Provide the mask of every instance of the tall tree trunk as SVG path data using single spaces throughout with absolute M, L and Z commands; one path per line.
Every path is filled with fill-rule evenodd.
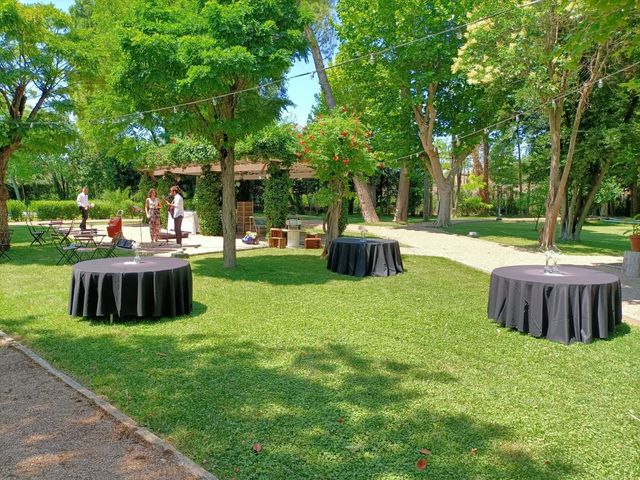
M 473 169 L 473 174 L 478 177 L 483 177 L 483 170 L 482 163 L 480 158 L 481 152 L 480 154 L 481 144 L 477 144 L 471 152 Z
M 342 183 L 338 181 L 335 189 L 338 191 L 338 196 L 329 206 L 326 219 L 326 229 L 325 244 L 322 257 L 327 257 L 330 251 L 331 244 L 339 235 L 339 222 L 342 211 L 342 203 L 344 195 L 343 187 Z
M 639 213 L 638 190 L 638 183 L 636 178 L 630 186 L 630 216 L 634 216 Z
M 449 176 L 436 184 L 438 195 L 438 206 L 437 217 L 434 225 L 437 227 L 445 227 L 451 225 L 451 212 L 452 208 L 451 204 L 453 189 L 453 179 Z
M 360 204 L 360 209 L 365 223 L 375 223 L 379 221 L 379 218 L 375 209 L 375 205 L 374 196 L 371 195 L 371 191 L 370 184 L 366 181 L 354 177 L 353 180 Z
M 12 154 L 17 150 L 21 143 L 21 139 L 13 139 L 10 144 L 0 147 L 0 230 L 8 230 L 8 213 L 7 202 L 9 198 L 9 190 L 6 184 L 6 180 L 9 160 Z
M 305 25 L 304 32 L 311 49 L 312 57 L 313 58 L 316 72 L 325 101 L 329 110 L 335 109 L 336 104 L 328 78 L 325 70 L 323 57 L 316 37 L 310 25 Z
M 460 170 L 455 177 L 455 188 L 452 192 L 452 213 L 455 217 L 457 210 L 458 202 L 460 195 L 462 180 L 462 173 Z
M 582 228 L 594 203 L 595 196 L 603 181 L 608 171 L 611 161 L 611 156 L 608 156 L 604 163 L 602 164 L 598 173 L 585 200 L 575 227 L 575 232 L 572 240 L 578 241 L 580 240 Z
M 439 199 L 437 219 L 434 224 L 437 228 L 451 225 L 451 197 L 453 189 L 453 181 L 459 170 L 461 163 L 472 150 L 456 155 L 452 155 L 450 171 L 445 178 L 440 159 L 439 151 L 433 142 L 436 119 L 435 97 L 438 87 L 438 83 L 433 83 L 428 86 L 428 92 L 426 100 L 426 108 L 424 112 L 421 106 L 413 105 L 414 118 L 419 130 L 419 137 L 426 156 L 425 160 L 425 167 L 435 182 Z
M 431 195 L 431 188 L 432 186 L 431 181 L 431 177 L 427 170 L 425 172 L 423 192 L 423 221 L 428 222 L 430 218 L 432 206 Z
M 522 202 L 523 188 L 522 165 L 521 149 L 520 134 L 520 126 L 518 123 L 516 126 L 516 143 L 517 149 L 518 171 L 519 197 L 520 203 Z
M 409 170 L 406 161 L 404 161 L 400 170 L 400 174 L 394 219 L 394 223 L 406 223 L 408 218 L 408 205 L 410 185 Z
M 224 147 L 219 150 L 220 155 L 222 193 L 222 213 L 223 235 L 223 263 L 225 268 L 232 268 L 236 266 L 236 207 L 235 184 L 234 161 L 234 147 Z
M 15 175 L 11 175 L 8 180 L 13 190 L 17 200 L 21 201 L 23 199 L 20 190 L 20 185 L 19 185 L 17 180 L 15 177 Z
M 306 25 L 304 30 L 306 38 L 309 43 L 315 67 L 322 93 L 328 108 L 330 111 L 334 109 L 336 105 L 331 86 L 327 76 L 321 51 L 316 37 L 310 25 Z M 359 199 L 360 207 L 365 223 L 374 223 L 380 221 L 375 208 L 375 203 L 372 198 L 368 186 L 368 182 L 354 177 L 353 180 L 357 194 Z
M 490 149 L 488 135 L 484 134 L 482 142 L 483 152 L 483 187 L 480 191 L 480 196 L 483 202 L 488 204 L 490 203 L 489 188 L 489 157 Z
M 600 45 L 597 51 L 589 61 L 590 76 L 588 80 L 584 82 L 580 91 L 580 96 L 576 107 L 569 140 L 569 144 L 565 158 L 565 164 L 560 174 L 561 138 L 562 117 L 564 101 L 562 98 L 553 101 L 553 106 L 549 112 L 549 122 L 551 137 L 551 153 L 549 190 L 545 205 L 546 209 L 545 216 L 545 222 L 541 238 L 541 246 L 548 248 L 554 245 L 557 219 L 563 199 L 566 194 L 566 188 L 574 157 L 578 134 L 582 116 L 587 107 L 588 101 L 594 85 L 600 77 L 608 56 L 608 42 Z M 570 72 L 564 71 L 562 75 L 561 86 L 559 93 L 565 93 L 567 86 Z M 551 59 L 549 69 L 550 79 L 557 75 L 555 65 Z
M 574 240 L 575 222 L 576 222 L 580 203 L 580 184 L 575 184 L 571 193 L 571 200 L 568 206 L 567 205 L 568 199 L 565 198 L 562 219 L 562 224 L 561 239 L 570 241 Z

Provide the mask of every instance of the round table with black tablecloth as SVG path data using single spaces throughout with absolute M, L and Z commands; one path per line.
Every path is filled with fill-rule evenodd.
M 398 242 L 394 240 L 376 239 L 364 239 L 344 237 L 339 237 L 331 242 L 328 258 L 327 268 L 334 272 L 355 276 L 389 276 L 398 274 L 403 272 L 403 265 Z
M 187 261 L 175 258 L 143 257 L 141 263 L 134 263 L 132 257 L 120 257 L 80 262 L 73 266 L 70 291 L 69 315 L 88 317 L 114 315 L 120 317 L 130 316 L 149 317 L 175 316 L 189 314 L 192 309 L 192 277 L 190 265 Z
M 589 343 L 595 338 L 608 338 L 622 318 L 621 307 L 621 286 L 618 276 L 593 269 L 571 266 L 560 266 L 560 275 L 545 274 L 542 266 L 511 266 L 494 269 L 491 275 L 488 305 L 488 316 L 500 325 L 528 333 L 536 337 L 545 337 L 552 340 L 564 343 L 580 342 Z

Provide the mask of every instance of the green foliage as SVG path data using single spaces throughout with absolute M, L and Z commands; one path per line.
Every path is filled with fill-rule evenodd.
M 24 202 L 16 200 L 11 200 L 11 199 L 7 201 L 7 208 L 9 217 L 11 221 L 19 221 L 23 219 L 24 214 L 27 210 L 27 206 Z
M 184 167 L 192 165 L 198 165 L 202 166 L 217 162 L 219 157 L 215 148 L 209 143 L 188 137 L 182 138 L 176 137 L 172 137 L 170 143 L 160 146 L 153 144 L 146 144 L 142 150 L 139 162 L 139 167 L 149 170 L 153 170 L 160 167 Z
M 77 219 L 81 216 L 75 201 L 61 201 L 39 200 L 29 203 L 29 211 L 35 213 L 38 219 L 42 220 L 59 219 L 67 219 L 65 220 Z M 125 216 L 130 215 L 130 211 L 133 204 L 131 200 L 128 199 L 117 202 L 97 201 L 93 202 L 95 206 L 89 211 L 90 218 L 103 219 L 109 218 L 115 215 L 118 210 L 123 210 Z
M 464 216 L 485 216 L 489 214 L 493 207 L 493 205 L 491 204 L 484 203 L 480 197 L 474 196 L 465 196 L 459 200 L 458 207 L 458 214 Z
M 265 180 L 263 197 L 264 207 L 264 213 L 266 217 L 266 224 L 267 232 L 271 228 L 284 228 L 289 211 L 289 201 L 291 186 L 291 181 L 287 170 L 280 169 L 278 165 L 274 165 L 269 170 L 269 178 Z
M 315 170 L 317 178 L 328 186 L 332 201 L 343 196 L 348 190 L 349 176 L 366 177 L 372 175 L 375 170 L 376 162 L 375 156 L 368 144 L 370 133 L 357 118 L 346 113 L 346 111 L 334 110 L 330 115 L 319 115 L 299 136 L 299 150 L 297 154 L 302 163 L 307 163 Z
M 189 0 L 178 2 L 163 0 L 153 3 L 145 2 L 134 6 L 122 34 L 122 64 L 118 71 L 114 86 L 117 94 L 136 105 L 139 110 L 215 96 L 226 95 L 283 75 L 289 69 L 292 56 L 305 49 L 302 31 L 305 21 L 301 16 L 295 0 L 275 0 L 268 2 L 240 0 L 234 2 Z M 215 105 L 201 105 L 196 115 L 193 109 L 182 109 L 177 116 L 170 111 L 160 113 L 178 129 L 186 133 L 193 133 L 196 129 L 202 137 L 215 144 L 217 149 L 235 144 L 237 140 L 271 122 L 287 103 L 278 87 L 261 89 L 222 99 Z
M 206 171 L 198 178 L 196 186 L 196 193 L 194 199 L 195 208 L 199 218 L 201 232 L 205 235 L 213 235 L 217 236 L 222 235 L 221 190 L 221 183 L 219 174 L 210 171 Z
M 637 214 L 632 218 L 631 229 L 625 231 L 624 230 L 623 235 L 640 236 L 640 214 Z
M 57 219 L 71 219 L 78 218 L 80 214 L 76 202 L 71 200 L 62 201 L 37 200 L 39 201 L 34 201 L 29 204 L 29 211 L 35 213 L 38 219 L 42 220 Z
M 236 147 L 236 154 L 239 158 L 244 156 L 259 161 L 265 161 L 274 160 L 285 168 L 287 168 L 297 160 L 296 154 L 299 148 L 295 126 L 291 124 L 284 124 L 274 123 L 264 128 L 258 132 L 250 135 L 239 141 Z
M 130 200 L 131 195 L 131 191 L 130 187 L 123 188 L 125 189 L 109 190 L 105 191 L 100 195 L 100 199 L 108 203 L 123 204 Z
M 158 182 L 146 175 L 142 175 L 139 182 L 137 192 L 132 196 L 132 200 L 139 204 L 144 204 L 147 197 L 148 193 L 151 188 L 155 188 L 159 196 L 161 194 L 157 190 L 158 186 Z

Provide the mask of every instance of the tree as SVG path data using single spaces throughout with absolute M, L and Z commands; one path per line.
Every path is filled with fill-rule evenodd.
M 368 139 L 369 133 L 358 119 L 340 111 L 334 111 L 330 115 L 317 117 L 314 122 L 308 125 L 304 133 L 300 135 L 300 150 L 298 154 L 302 162 L 306 162 L 315 170 L 317 178 L 324 184 L 323 196 L 327 205 L 329 205 L 326 222 L 327 230 L 323 255 L 328 255 L 332 241 L 339 236 L 339 223 L 343 208 L 343 201 L 349 194 L 349 176 L 358 176 L 365 178 L 372 174 L 375 169 L 375 157 L 368 145 Z
M 333 11 L 333 1 L 329 0 L 302 0 L 303 7 L 311 13 L 312 23 L 306 25 L 304 30 L 311 52 L 319 82 L 326 106 L 329 112 L 333 110 L 336 106 L 335 98 L 325 69 L 323 56 L 314 29 L 327 24 Z M 364 219 L 366 223 L 374 223 L 379 221 L 375 208 L 375 203 L 371 194 L 371 190 L 366 182 L 362 179 L 354 176 L 353 180 L 360 202 L 360 206 Z
M 10 159 L 25 143 L 34 131 L 48 130 L 55 131 L 59 117 L 52 123 L 42 122 L 41 118 L 54 113 L 67 112 L 69 108 L 68 94 L 74 70 L 74 62 L 77 58 L 68 16 L 51 6 L 39 5 L 25 6 L 14 0 L 1 0 L 0 6 L 0 93 L 4 107 L 0 114 L 0 229 L 6 229 L 8 223 L 7 202 L 9 193 L 6 183 Z
M 266 3 L 241 0 L 235 2 L 187 0 L 178 3 L 167 1 L 146 2 L 134 10 L 122 39 L 123 62 L 115 90 L 141 110 L 188 103 L 181 111 L 184 118 L 182 129 L 186 132 L 195 132 L 213 145 L 218 153 L 222 174 L 222 208 L 225 267 L 234 267 L 236 263 L 235 246 L 235 189 L 234 170 L 236 141 L 249 133 L 254 132 L 273 120 L 287 103 L 283 90 L 275 85 L 252 89 L 258 85 L 281 77 L 290 67 L 292 57 L 302 52 L 305 47 L 302 33 L 306 20 L 301 16 L 294 0 L 274 0 Z M 170 109 L 159 113 L 164 116 L 173 115 Z M 200 102 L 196 100 L 217 97 L 212 101 Z
M 478 92 L 475 87 L 466 83 L 461 75 L 451 72 L 458 49 L 463 43 L 462 37 L 450 32 L 415 42 L 415 38 L 426 37 L 440 31 L 450 30 L 463 21 L 472 1 L 444 1 L 435 3 L 418 0 L 404 1 L 380 1 L 354 0 L 337 5 L 340 18 L 339 33 L 343 42 L 341 47 L 347 57 L 365 57 L 372 52 L 382 52 L 373 58 L 373 62 L 387 65 L 384 81 L 377 83 L 378 91 L 396 92 L 398 104 L 404 103 L 410 107 L 410 119 L 417 125 L 420 144 L 424 151 L 424 166 L 436 184 L 439 200 L 436 227 L 450 224 L 454 180 L 478 140 L 472 134 L 478 127 L 477 103 Z M 437 138 L 450 138 L 448 169 L 443 168 L 445 160 L 436 144 Z M 366 69 L 361 61 L 355 69 Z M 403 47 L 392 48 L 400 43 Z
M 609 15 L 603 16 L 596 2 L 557 0 L 540 3 L 523 8 L 516 0 L 505 3 L 511 7 L 511 13 L 483 21 L 467 32 L 468 41 L 459 53 L 458 69 L 465 71 L 469 83 L 491 84 L 498 78 L 512 82 L 523 108 L 540 110 L 547 116 L 550 136 L 549 186 L 541 244 L 547 248 L 554 244 L 558 216 L 565 198 L 569 178 L 579 138 L 578 133 L 594 87 L 605 74 L 606 67 L 614 56 L 628 47 L 631 37 L 623 33 L 633 13 L 617 4 Z M 487 0 L 480 3 L 471 15 L 475 19 L 481 19 L 491 12 L 504 7 L 505 2 Z M 570 124 L 570 131 L 563 148 L 562 130 L 565 124 Z M 573 92 L 578 100 L 570 103 L 567 99 Z

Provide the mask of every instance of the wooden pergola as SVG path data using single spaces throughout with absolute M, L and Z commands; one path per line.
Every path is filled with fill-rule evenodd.
M 260 162 L 253 162 L 247 159 L 238 159 L 235 163 L 235 180 L 261 180 L 268 178 L 269 174 L 267 173 L 268 163 Z M 167 173 L 175 175 L 198 176 L 202 175 L 202 165 L 191 165 L 182 167 L 158 167 L 153 172 L 153 176 L 162 176 Z M 301 179 L 315 178 L 315 172 L 311 167 L 298 163 L 294 163 L 291 167 L 289 171 L 290 178 Z M 211 171 L 221 173 L 221 168 L 219 163 L 213 163 L 209 165 Z

